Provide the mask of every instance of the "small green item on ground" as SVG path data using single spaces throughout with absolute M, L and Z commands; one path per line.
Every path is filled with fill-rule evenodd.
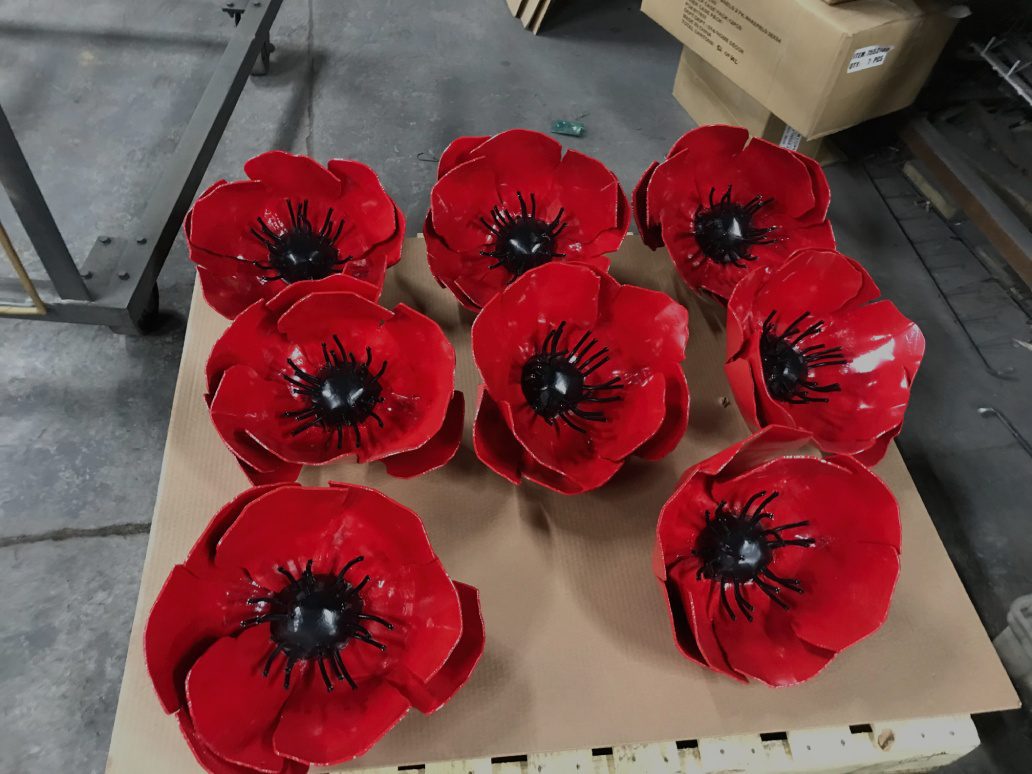
M 576 121 L 558 120 L 554 120 L 551 127 L 551 132 L 557 134 L 578 137 L 584 136 L 585 131 L 585 125 Z

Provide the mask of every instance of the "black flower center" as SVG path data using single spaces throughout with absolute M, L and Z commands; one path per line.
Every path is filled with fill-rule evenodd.
M 383 651 L 386 646 L 374 639 L 366 627 L 371 621 L 391 630 L 393 625 L 382 618 L 365 612 L 361 592 L 371 578 L 367 575 L 355 586 L 344 578 L 349 569 L 365 557 L 359 556 L 350 561 L 336 574 L 317 574 L 312 571 L 313 561 L 309 559 L 304 570 L 298 578 L 282 566 L 276 569 L 289 581 L 278 593 L 247 599 L 247 604 L 255 606 L 259 615 L 242 621 L 241 626 L 245 628 L 268 623 L 273 648 L 264 664 L 263 675 L 267 677 L 278 656 L 285 656 L 284 688 L 288 688 L 293 670 L 298 661 L 317 663 L 327 690 L 333 691 L 333 679 L 347 682 L 354 690 L 357 686 L 343 663 L 340 652 L 354 639 Z
M 694 236 L 703 254 L 716 263 L 723 265 L 731 264 L 737 268 L 744 268 L 746 263 L 757 259 L 750 251 L 752 246 L 772 243 L 776 240 L 767 237 L 777 226 L 757 228 L 753 225 L 754 216 L 762 208 L 774 200 L 757 195 L 744 204 L 732 201 L 732 189 L 729 185 L 727 191 L 719 200 L 714 201 L 715 188 L 711 188 L 708 208 L 698 205 L 694 217 Z
M 731 586 L 738 607 L 748 621 L 752 621 L 753 606 L 746 597 L 746 588 L 753 586 L 758 588 L 780 607 L 789 608 L 780 595 L 782 588 L 798 593 L 804 593 L 798 580 L 779 577 L 768 568 L 776 551 L 790 546 L 813 547 L 815 540 L 804 537 L 785 537 L 786 532 L 808 526 L 807 520 L 768 528 L 763 525 L 764 519 L 773 519 L 773 514 L 766 510 L 779 493 L 773 492 L 759 503 L 752 514 L 748 513 L 755 502 L 767 494 L 761 490 L 750 497 L 738 512 L 729 507 L 726 502 L 719 503 L 714 513 L 706 511 L 706 524 L 700 533 L 691 554 L 702 562 L 695 578 L 705 578 L 720 585 L 721 603 L 732 620 L 736 618 L 727 596 L 727 588 Z
M 294 394 L 307 400 L 310 405 L 298 410 L 285 412 L 284 416 L 296 419 L 300 424 L 291 434 L 297 435 L 313 427 L 319 427 L 330 434 L 336 434 L 338 450 L 342 448 L 345 427 L 350 427 L 354 434 L 356 448 L 361 446 L 360 425 L 371 417 L 381 428 L 385 425 L 374 409 L 383 401 L 383 385 L 379 382 L 387 367 L 386 359 L 374 373 L 371 368 L 373 357 L 371 348 L 367 347 L 364 361 L 358 360 L 353 353 L 348 353 L 338 337 L 333 335 L 335 349 L 331 349 L 326 343 L 322 344 L 324 363 L 317 373 L 311 374 L 303 370 L 291 359 L 286 360 L 294 373 L 283 376 L 291 385 Z
M 536 197 L 530 194 L 530 210 L 521 193 L 517 192 L 520 209 L 519 214 L 513 214 L 497 205 L 490 210 L 491 222 L 481 216 L 480 221 L 489 234 L 487 247 L 492 249 L 481 251 L 481 255 L 495 259 L 489 268 L 502 268 L 509 272 L 511 281 L 528 271 L 557 258 L 565 257 L 564 253 L 556 252 L 557 239 L 567 225 L 561 220 L 565 211 L 562 207 L 552 221 L 545 221 L 537 216 Z
M 558 349 L 565 327 L 565 321 L 546 335 L 540 350 L 525 362 L 521 376 L 521 388 L 528 404 L 536 414 L 558 429 L 557 418 L 577 432 L 586 432 L 585 428 L 573 421 L 570 415 L 589 421 L 603 422 L 607 419 L 601 411 L 582 408 L 581 404 L 599 404 L 621 400 L 619 395 L 601 396 L 598 392 L 623 389 L 620 377 L 616 376 L 601 384 L 589 385 L 586 381 L 589 376 L 609 361 L 608 347 L 592 351 L 598 343 L 587 330 L 572 348 Z
M 800 328 L 811 313 L 805 312 L 778 334 L 775 327 L 776 311 L 772 311 L 764 322 L 759 346 L 765 382 L 769 393 L 774 399 L 791 404 L 802 404 L 816 402 L 828 402 L 829 398 L 809 393 L 827 393 L 840 391 L 839 383 L 819 384 L 810 375 L 811 370 L 824 367 L 844 365 L 848 363 L 840 347 L 829 347 L 819 343 L 806 344 L 805 340 L 818 335 L 823 331 L 824 321 L 818 320 L 805 328 Z
M 315 231 L 308 214 L 309 200 L 303 200 L 295 206 L 290 200 L 286 200 L 290 221 L 289 227 L 279 233 L 274 232 L 261 217 L 256 218 L 260 229 L 250 228 L 251 232 L 268 251 L 268 262 L 248 261 L 263 271 L 274 273 L 263 277 L 264 281 L 282 280 L 288 283 L 304 280 L 321 279 L 339 271 L 351 258 L 341 258 L 336 244 L 344 227 L 344 219 L 334 224 L 332 207 L 328 209 L 321 230 Z

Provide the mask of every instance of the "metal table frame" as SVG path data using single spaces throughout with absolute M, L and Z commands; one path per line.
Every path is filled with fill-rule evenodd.
M 99 235 L 80 269 L 74 261 L 16 139 L 8 119 L 0 107 L 0 180 L 49 278 L 49 282 L 30 281 L 0 225 L 0 243 L 18 274 L 18 280 L 0 282 L 0 290 L 17 289 L 29 296 L 31 304 L 0 306 L 0 316 L 107 326 L 120 333 L 143 333 L 157 311 L 156 280 L 249 75 L 266 73 L 271 49 L 269 32 L 284 0 L 250 0 L 226 3 L 223 9 L 235 21 L 236 27 L 201 98 L 155 188 L 127 235 Z M 37 289 L 58 297 L 54 300 L 42 300 Z

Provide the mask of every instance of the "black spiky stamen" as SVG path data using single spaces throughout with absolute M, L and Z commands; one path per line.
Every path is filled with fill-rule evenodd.
M 756 587 L 784 610 L 790 606 L 780 597 L 783 588 L 801 595 L 804 591 L 797 579 L 779 577 L 769 569 L 775 551 L 790 547 L 810 548 L 816 543 L 813 538 L 798 536 L 798 530 L 809 525 L 806 520 L 767 528 L 762 522 L 775 516 L 767 509 L 780 493 L 761 490 L 750 497 L 740 509 L 732 509 L 725 500 L 720 502 L 713 513 L 705 511 L 706 525 L 700 532 L 691 554 L 701 561 L 695 579 L 707 579 L 720 586 L 721 605 L 733 621 L 735 616 L 727 593 L 730 586 L 739 610 L 750 623 L 754 607 L 746 597 L 746 589 Z M 762 498 L 759 502 L 750 515 L 750 508 Z M 785 536 L 791 530 L 795 536 Z
M 811 314 L 806 311 L 788 325 L 779 335 L 776 331 L 776 310 L 770 313 L 763 324 L 759 348 L 766 386 L 773 399 L 792 404 L 802 404 L 820 402 L 829 402 L 829 398 L 820 394 L 840 391 L 840 385 L 834 382 L 822 385 L 815 381 L 810 372 L 817 368 L 847 365 L 848 361 L 839 346 L 829 347 L 818 343 L 804 344 L 806 339 L 819 335 L 824 329 L 824 320 L 818 320 L 804 328 L 800 327 Z
M 321 228 L 316 232 L 309 218 L 309 200 L 301 200 L 296 206 L 288 199 L 286 203 L 290 221 L 289 226 L 279 233 L 272 230 L 261 217 L 257 218 L 258 228 L 250 228 L 251 234 L 268 250 L 268 260 L 264 262 L 246 260 L 264 272 L 273 272 L 262 277 L 264 283 L 279 280 L 289 283 L 304 280 L 320 279 L 338 272 L 352 257 L 341 257 L 337 244 L 344 227 L 344 219 L 334 222 L 332 208 L 328 208 Z
M 751 252 L 751 246 L 769 244 L 777 240 L 769 235 L 777 229 L 776 225 L 757 229 L 752 223 L 754 217 L 759 210 L 773 202 L 773 198 L 767 198 L 757 195 L 743 204 L 733 201 L 730 184 L 720 200 L 714 200 L 715 188 L 710 188 L 708 209 L 701 203 L 697 206 L 693 221 L 694 236 L 704 257 L 722 265 L 731 265 L 737 268 L 745 268 L 747 263 L 757 260 Z
M 595 348 L 598 343 L 589 330 L 584 333 L 572 348 L 559 349 L 559 343 L 564 333 L 566 321 L 546 335 L 539 350 L 525 362 L 522 370 L 521 385 L 524 396 L 532 410 L 548 424 L 559 429 L 559 420 L 577 432 L 585 433 L 586 429 L 571 419 L 571 415 L 582 420 L 594 422 L 606 422 L 606 416 L 599 410 L 586 410 L 580 406 L 585 403 L 603 404 L 621 400 L 619 395 L 598 395 L 602 391 L 618 390 L 624 388 L 619 375 L 599 384 L 586 384 L 587 378 L 610 360 L 608 347 Z
M 344 576 L 356 564 L 364 560 L 364 556 L 358 556 L 348 562 L 337 573 L 313 573 L 313 560 L 309 559 L 303 571 L 297 578 L 284 566 L 276 569 L 288 582 L 281 590 L 249 598 L 247 604 L 254 606 L 257 615 L 240 622 L 243 629 L 268 623 L 272 646 L 263 669 L 263 676 L 268 677 L 279 655 L 285 658 L 283 685 L 288 690 L 292 672 L 298 662 L 317 664 L 327 691 L 333 691 L 333 679 L 347 682 L 353 690 L 358 686 L 343 664 L 341 652 L 354 639 L 383 651 L 387 646 L 373 638 L 367 627 L 369 623 L 375 623 L 389 630 L 394 628 L 390 622 L 378 616 L 366 613 L 361 591 L 370 580 L 368 574 L 354 586 Z
M 566 255 L 556 250 L 558 238 L 566 227 L 563 217 L 565 211 L 562 207 L 550 222 L 538 217 L 536 196 L 531 193 L 529 208 L 521 192 L 516 192 L 521 210 L 516 215 L 496 204 L 490 211 L 490 221 L 483 217 L 478 218 L 489 235 L 484 249 L 480 254 L 495 260 L 488 268 L 502 268 L 510 274 L 509 283 L 529 270 Z
M 337 450 L 343 449 L 344 428 L 349 427 L 353 430 L 356 448 L 361 446 L 360 426 L 368 419 L 373 419 L 381 429 L 385 425 L 374 409 L 385 400 L 380 379 L 388 368 L 386 359 L 376 371 L 372 371 L 373 354 L 371 348 L 366 347 L 365 360 L 358 360 L 355 355 L 346 351 L 338 336 L 333 335 L 334 348 L 322 343 L 324 363 L 316 373 L 308 373 L 290 359 L 286 360 L 293 372 L 283 374 L 294 395 L 307 399 L 310 405 L 298 410 L 285 412 L 284 416 L 296 419 L 300 424 L 291 434 L 296 435 L 316 426 L 337 437 Z

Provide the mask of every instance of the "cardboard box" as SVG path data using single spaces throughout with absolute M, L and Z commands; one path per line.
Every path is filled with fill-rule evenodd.
M 697 124 L 730 124 L 744 127 L 753 135 L 827 163 L 838 159 L 837 154 L 826 152 L 830 147 L 824 138 L 809 139 L 780 119 L 692 51 L 685 46 L 682 53 L 674 83 L 673 95 Z
M 908 106 L 915 99 L 957 21 L 932 0 L 857 0 L 831 7 L 821 0 L 643 0 L 642 10 L 702 58 L 804 136 L 813 139 Z
M 536 35 L 540 30 L 542 24 L 549 13 L 560 5 L 560 0 L 505 0 L 511 14 L 523 24 L 524 28 L 529 30 Z
M 486 653 L 469 681 L 443 709 L 429 717 L 413 711 L 365 756 L 344 769 L 595 748 L 614 745 L 969 714 L 1019 706 L 1017 697 L 894 446 L 876 470 L 899 498 L 903 532 L 902 570 L 885 627 L 845 652 L 809 683 L 775 690 L 760 684 L 743 685 L 685 660 L 673 642 L 663 596 L 650 567 L 657 514 L 684 469 L 747 435 L 721 368 L 725 351 L 720 310 L 683 291 L 692 327 L 685 366 L 691 393 L 690 426 L 678 448 L 662 461 L 633 460 L 604 488 L 572 498 L 527 483 L 516 488 L 477 461 L 471 449 L 470 429 L 478 380 L 470 352 L 470 316 L 428 273 L 423 240 L 408 239 L 401 262 L 389 271 L 382 304 L 405 302 L 438 321 L 457 349 L 457 386 L 467 395 L 465 438 L 456 458 L 444 468 L 411 480 L 391 478 L 380 465 L 336 464 L 303 470 L 301 481 L 310 485 L 336 480 L 375 486 L 421 514 L 433 544 L 451 576 L 479 587 L 487 632 Z M 176 389 L 148 549 L 111 742 L 106 774 L 185 774 L 199 770 L 173 719 L 162 712 L 145 669 L 142 633 L 151 606 L 171 566 L 181 561 L 214 512 L 248 485 L 246 479 L 212 427 L 203 399 L 205 358 L 228 322 L 210 309 L 195 288 Z M 637 237 L 629 237 L 613 260 L 616 278 L 679 294 L 684 287 L 666 254 L 648 251 Z

